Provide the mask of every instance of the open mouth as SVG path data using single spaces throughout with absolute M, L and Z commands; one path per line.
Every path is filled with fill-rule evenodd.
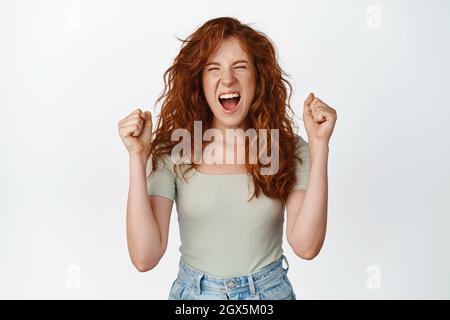
M 239 103 L 241 97 L 239 93 L 238 92 L 235 92 L 231 93 L 221 94 L 219 97 L 219 101 L 223 108 L 226 113 L 230 113 L 235 111 L 236 110 Z

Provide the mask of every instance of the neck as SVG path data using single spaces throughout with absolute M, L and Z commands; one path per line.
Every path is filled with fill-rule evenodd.
M 227 135 L 227 129 L 230 130 L 234 130 L 241 129 L 245 132 L 246 129 L 247 131 L 248 126 L 245 120 L 240 123 L 237 125 L 231 126 L 227 126 L 217 121 L 216 118 L 213 118 L 211 125 L 211 129 L 212 128 L 220 130 L 223 139 L 226 139 Z
M 248 127 L 246 120 L 243 121 L 237 125 L 233 126 L 227 126 L 220 123 L 214 118 L 211 124 L 211 128 L 220 130 L 221 136 L 214 142 L 221 144 L 223 148 L 223 154 L 232 152 L 236 155 L 240 149 L 245 148 L 245 142 L 243 138 L 245 135 L 245 131 Z M 238 129 L 242 129 L 243 133 L 241 130 L 234 131 Z M 227 130 L 229 131 L 227 134 Z

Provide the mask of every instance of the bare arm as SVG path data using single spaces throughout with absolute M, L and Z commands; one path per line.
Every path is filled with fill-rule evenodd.
M 126 224 L 128 249 L 133 264 L 139 271 L 144 272 L 151 270 L 157 265 L 164 253 L 167 247 L 169 227 L 173 201 L 161 196 L 150 196 L 147 194 L 146 173 L 146 158 L 130 156 L 130 181 L 128 198 Z
M 311 170 L 307 190 L 296 190 L 290 193 L 287 200 L 287 239 L 294 252 L 300 257 L 309 260 L 314 258 L 320 251 L 323 245 L 325 239 L 327 223 L 327 210 L 328 190 L 327 165 L 329 148 L 327 144 L 310 142 L 311 162 Z
M 336 110 L 332 108 L 310 93 L 304 104 L 303 119 L 308 136 L 311 159 L 310 175 L 306 191 L 295 191 L 290 193 L 287 200 L 288 219 L 287 234 L 287 239 L 296 254 L 301 257 L 307 259 L 313 259 L 320 251 L 323 245 L 325 239 L 327 224 L 328 186 L 328 179 L 327 170 L 329 150 L 328 144 L 337 119 L 337 115 Z

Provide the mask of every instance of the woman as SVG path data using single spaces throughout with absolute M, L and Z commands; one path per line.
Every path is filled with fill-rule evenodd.
M 327 215 L 327 171 L 328 145 L 337 117 L 335 111 L 311 93 L 304 103 L 303 118 L 309 143 L 293 132 L 292 110 L 289 104 L 291 87 L 277 61 L 274 47 L 268 37 L 233 18 L 223 17 L 208 21 L 184 41 L 181 49 L 173 64 L 165 73 L 165 89 L 158 102 L 162 101 L 161 111 L 155 132 L 152 131 L 151 113 L 137 109 L 118 123 L 119 133 L 129 153 L 131 177 L 127 207 L 127 237 L 130 256 L 135 267 L 142 272 L 153 269 L 159 262 L 167 247 L 170 217 L 174 200 L 177 205 L 181 241 L 179 271 L 169 293 L 169 299 L 297 299 L 287 275 L 289 266 L 282 249 L 282 232 L 285 207 L 287 212 L 286 237 L 295 254 L 304 259 L 312 259 L 319 253 L 325 238 Z M 248 154 L 250 142 L 255 142 L 254 138 L 249 138 L 249 143 L 235 144 L 225 137 L 228 129 L 238 132 L 251 129 L 276 130 L 277 134 L 266 139 L 257 136 L 257 141 L 264 141 L 264 146 L 277 146 L 277 165 L 270 175 L 261 173 L 268 166 L 260 160 L 250 163 Z M 195 131 L 200 122 L 202 135 L 211 129 L 216 131 L 214 143 L 222 148 L 223 153 L 245 150 L 245 162 L 214 163 L 198 161 L 197 155 L 204 159 L 212 139 L 205 139 L 196 145 Z M 183 153 L 185 162 L 174 161 L 174 149 L 180 141 L 172 136 L 175 130 L 184 130 L 188 135 L 190 153 Z

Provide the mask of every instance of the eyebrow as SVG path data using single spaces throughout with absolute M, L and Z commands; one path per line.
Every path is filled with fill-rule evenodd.
M 247 63 L 248 65 L 248 61 L 246 60 L 238 60 L 232 63 L 234 64 L 231 65 L 235 65 L 241 63 Z M 212 65 L 215 65 L 220 66 L 220 63 L 216 62 L 210 62 L 206 64 L 205 67 Z

